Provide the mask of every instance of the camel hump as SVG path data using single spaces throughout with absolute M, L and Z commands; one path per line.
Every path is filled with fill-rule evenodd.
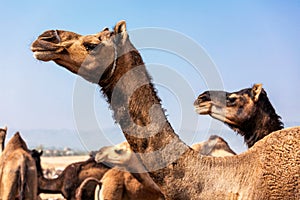
M 28 150 L 28 148 L 25 142 L 21 136 L 19 132 L 16 132 L 13 136 L 8 142 L 4 150 L 5 151 L 10 151 L 16 149 L 21 148 L 25 150 Z
M 6 132 L 7 130 L 7 126 L 6 126 L 2 128 L 0 128 L 0 131 L 2 131 Z

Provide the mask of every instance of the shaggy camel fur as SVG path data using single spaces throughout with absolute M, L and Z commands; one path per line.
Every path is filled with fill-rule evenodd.
M 211 135 L 208 140 L 203 142 L 197 143 L 192 145 L 192 148 L 196 151 L 203 155 L 218 157 L 229 156 L 236 155 L 236 153 L 231 149 L 226 141 L 222 138 L 216 135 Z
M 73 163 L 67 166 L 63 171 L 58 177 L 53 179 L 49 179 L 44 177 L 40 159 L 41 153 L 37 152 L 38 151 L 33 151 L 32 156 L 35 160 L 37 168 L 38 174 L 38 192 L 41 193 L 61 194 L 68 200 L 76 200 L 76 190 L 86 178 L 92 177 L 98 180 L 100 180 L 102 177 L 110 168 L 106 166 L 101 163 L 96 163 L 93 157 L 85 161 Z M 79 196 L 83 199 L 94 199 L 94 191 L 97 183 L 93 182 L 83 183 L 85 187 L 81 186 L 80 192 Z
M 69 31 L 55 30 L 46 31 L 33 43 L 31 48 L 36 58 L 42 61 L 48 61 L 52 60 L 70 71 L 79 75 L 91 82 L 96 83 L 100 86 L 111 108 L 114 112 L 114 118 L 121 128 L 131 148 L 137 155 L 155 182 L 161 189 L 167 199 L 227 199 L 231 198 L 242 199 L 300 199 L 300 183 L 299 179 L 300 163 L 300 128 L 296 127 L 275 132 L 262 139 L 246 152 L 236 156 L 218 157 L 202 156 L 187 145 L 178 137 L 167 120 L 159 99 L 140 55 L 130 41 L 126 28 L 126 21 L 121 21 L 116 24 L 113 31 L 109 31 L 107 28 L 97 34 L 84 36 Z
M 4 150 L 1 156 L 0 161 L 0 199 L 4 200 L 21 199 L 30 200 L 34 200 L 38 199 L 37 194 L 37 172 L 35 162 L 31 156 L 25 142 L 24 142 L 19 133 L 16 133 L 9 141 Z
M 127 199 L 130 200 L 154 200 L 165 199 L 159 187 L 154 183 L 152 179 L 146 171 L 144 167 L 130 148 L 129 144 L 126 142 L 119 144 L 119 145 L 101 148 L 96 155 L 95 159 L 98 163 L 102 162 L 111 166 L 114 168 L 105 174 L 102 179 L 102 187 L 100 193 L 100 199 L 102 200 L 106 199 L 123 200 Z
M 222 121 L 235 131 L 244 137 L 244 140 L 249 147 L 253 146 L 256 142 L 272 132 L 283 128 L 283 124 L 269 100 L 265 91 L 262 87 L 262 84 L 255 84 L 252 88 L 248 88 L 232 93 L 221 91 L 207 91 L 199 95 L 194 104 L 196 112 L 203 115 L 208 114 L 214 118 Z
M 5 128 L 0 128 L 0 155 L 1 155 L 4 149 L 5 142 L 7 131 L 7 127 L 3 127 Z

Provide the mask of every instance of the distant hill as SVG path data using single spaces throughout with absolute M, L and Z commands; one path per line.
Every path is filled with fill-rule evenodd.
M 103 131 L 99 130 L 89 131 L 65 130 L 18 130 L 21 134 L 30 148 L 35 148 L 39 146 L 42 146 L 48 149 L 59 149 L 70 148 L 77 151 L 84 151 L 88 152 L 93 150 L 97 150 L 102 147 L 105 146 L 117 144 L 126 140 L 118 127 Z M 181 139 L 189 145 L 202 141 L 207 140 L 210 135 L 216 134 L 224 138 L 228 142 L 232 149 L 239 153 L 244 151 L 247 149 L 245 145 L 242 137 L 238 135 L 228 128 L 223 128 L 217 131 L 211 130 L 196 130 L 198 131 L 183 130 L 178 133 Z M 300 122 L 284 122 L 285 127 L 299 126 Z M 17 130 L 8 129 L 8 133 L 6 143 L 10 138 Z
M 119 143 L 125 140 L 122 134 L 115 130 L 105 131 L 105 134 L 100 132 L 99 130 L 95 131 L 84 131 L 79 133 L 75 130 L 68 130 L 62 129 L 64 130 L 18 130 L 30 148 L 35 148 L 39 146 L 42 146 L 48 149 L 62 149 L 67 147 L 79 151 L 86 151 L 88 152 L 92 150 L 96 150 L 102 147 L 102 146 L 106 146 Z M 8 129 L 8 133 L 6 141 L 7 142 L 17 130 Z M 117 133 L 109 135 L 108 133 L 112 133 L 115 132 Z

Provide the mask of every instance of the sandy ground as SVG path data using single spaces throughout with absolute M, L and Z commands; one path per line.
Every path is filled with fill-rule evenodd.
M 68 165 L 75 162 L 84 161 L 88 159 L 90 157 L 87 155 L 85 156 L 70 156 L 52 157 L 41 157 L 41 163 L 43 168 L 49 168 L 53 167 L 58 168 L 64 168 Z
M 75 162 L 84 161 L 88 159 L 90 157 L 87 155 L 85 156 L 71 156 L 53 157 L 41 157 L 41 164 L 43 169 L 49 168 L 62 169 L 63 169 L 68 165 Z M 59 194 L 40 194 L 40 197 L 44 200 L 64 200 L 63 196 Z

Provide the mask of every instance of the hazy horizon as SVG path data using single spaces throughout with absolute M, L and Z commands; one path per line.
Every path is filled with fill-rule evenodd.
M 208 116 L 200 116 L 194 112 L 193 102 L 198 95 L 211 87 L 211 83 L 219 83 L 225 91 L 235 91 L 251 86 L 255 83 L 262 83 L 272 104 L 284 122 L 300 124 L 299 112 L 300 76 L 300 1 L 219 1 L 215 2 L 191 1 L 178 2 L 155 1 L 143 2 L 134 0 L 126 2 L 122 1 L 105 2 L 92 0 L 88 2 L 68 1 L 1 1 L 0 23 L 1 27 L 0 38 L 1 43 L 0 54 L 1 66 L 0 91 L 0 126 L 8 125 L 9 131 L 18 130 L 27 137 L 30 144 L 47 142 L 47 138 L 39 137 L 38 131 L 30 134 L 30 130 L 69 130 L 73 137 L 60 139 L 57 144 L 81 145 L 76 131 L 82 132 L 93 130 L 115 130 L 116 134 L 99 138 L 99 146 L 118 142 L 123 137 L 119 127 L 112 118 L 112 114 L 107 103 L 101 94 L 98 86 L 89 83 L 52 62 L 45 63 L 35 60 L 29 46 L 43 32 L 50 29 L 57 29 L 73 31 L 82 34 L 91 34 L 99 32 L 105 27 L 112 28 L 120 20 L 126 20 L 130 39 L 139 49 L 157 90 L 169 120 L 176 131 L 186 143 L 196 142 L 208 137 L 211 124 L 216 123 Z M 167 37 L 163 34 L 151 37 L 149 26 L 158 31 L 171 33 Z M 191 134 L 185 135 L 181 130 L 191 129 L 192 134 L 204 131 L 203 137 Z M 153 49 L 142 46 L 142 42 L 149 42 Z M 191 62 L 190 57 L 203 61 L 202 63 Z M 236 142 L 236 136 L 232 135 L 227 139 Z M 222 132 L 229 128 L 217 125 Z M 98 140 L 93 140 L 89 145 L 96 146 Z M 160 45 L 168 45 L 168 49 L 159 49 Z M 183 52 L 174 54 L 175 47 Z M 84 92 L 77 89 L 81 86 L 85 87 Z M 92 110 L 85 110 L 87 103 Z M 185 47 L 188 42 L 195 45 Z

